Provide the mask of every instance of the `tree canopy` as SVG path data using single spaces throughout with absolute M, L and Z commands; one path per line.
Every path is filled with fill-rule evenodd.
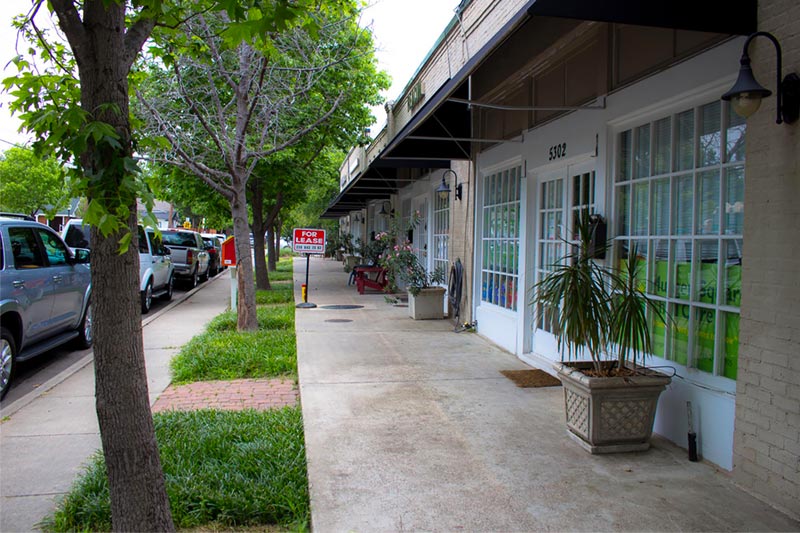
M 43 158 L 36 155 L 33 150 L 27 148 L 13 147 L 0 156 L 0 209 L 12 212 L 19 212 L 31 215 L 46 211 L 54 212 L 68 204 L 70 197 L 65 192 L 64 174 L 60 164 L 55 158 Z
M 146 146 L 155 161 L 172 165 L 196 176 L 229 201 L 237 249 L 239 283 L 238 326 L 240 330 L 256 329 L 255 294 L 248 235 L 250 231 L 247 186 L 256 168 L 272 157 L 273 168 L 278 154 L 290 149 L 303 158 L 294 162 L 305 167 L 328 145 L 349 144 L 363 136 L 364 129 L 371 120 L 368 105 L 380 102 L 379 90 L 386 87 L 386 76 L 376 70 L 371 33 L 357 26 L 356 4 L 340 2 L 336 9 L 318 10 L 308 14 L 314 25 L 298 25 L 273 36 L 268 43 L 248 38 L 230 43 L 221 29 L 229 26 L 228 14 L 200 14 L 186 23 L 181 32 L 157 32 L 137 91 L 138 111 L 154 141 Z M 264 194 L 260 182 L 251 195 Z M 256 256 L 263 256 L 263 249 L 256 245 Z M 277 178 L 263 173 L 260 180 Z M 263 196 L 257 196 L 260 214 Z M 272 187 L 276 195 L 284 194 Z

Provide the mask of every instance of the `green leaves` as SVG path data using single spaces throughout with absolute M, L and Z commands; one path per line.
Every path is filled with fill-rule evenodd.
M 29 148 L 14 148 L 7 149 L 0 160 L 0 206 L 3 211 L 18 212 L 30 214 L 45 210 L 56 211 L 60 208 L 66 206 L 70 198 L 65 192 L 65 176 L 60 164 L 53 158 L 40 158 Z
M 643 357 L 652 351 L 647 315 L 648 310 L 658 316 L 662 316 L 661 309 L 638 288 L 645 266 L 635 247 L 630 249 L 622 271 L 601 267 L 594 259 L 598 248 L 608 248 L 608 243 L 592 244 L 592 227 L 586 212 L 575 221 L 578 243 L 565 241 L 570 252 L 555 265 L 549 265 L 550 270 L 534 287 L 534 302 L 541 305 L 539 312 L 544 312 L 546 319 L 552 319 L 552 333 L 557 338 L 559 349 L 570 359 L 588 352 L 598 375 L 605 375 L 599 361 L 616 348 L 619 368 L 631 363 L 636 367 L 638 358 Z

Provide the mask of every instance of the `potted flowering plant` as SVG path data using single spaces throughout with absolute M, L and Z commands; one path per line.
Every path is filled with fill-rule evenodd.
M 535 285 L 534 305 L 540 304 L 553 319 L 553 334 L 557 339 L 559 348 L 568 360 L 588 355 L 590 361 L 563 361 L 555 365 L 564 389 L 568 433 L 590 453 L 606 453 L 644 450 L 648 448 L 659 395 L 671 381 L 671 377 L 643 367 L 644 355 L 652 353 L 650 330 L 646 316 L 648 311 L 663 320 L 661 310 L 641 289 L 645 263 L 634 246 L 620 262 L 621 269 L 606 268 L 596 262 L 599 250 L 608 248 L 608 243 L 593 243 L 593 226 L 585 212 L 576 222 L 577 243 L 567 243 L 571 251 Z
M 415 319 L 443 319 L 445 288 L 437 285 L 444 282 L 445 276 L 443 269 L 439 266 L 430 273 L 420 261 L 411 243 L 408 239 L 399 240 L 397 231 L 399 224 L 397 220 L 393 220 L 389 231 L 378 233 L 374 239 L 383 243 L 384 249 L 379 258 L 379 264 L 386 269 L 388 282 L 386 292 L 396 292 L 402 283 L 409 295 L 409 315 Z M 411 224 L 412 229 L 418 222 L 419 218 L 418 212 L 412 219 Z

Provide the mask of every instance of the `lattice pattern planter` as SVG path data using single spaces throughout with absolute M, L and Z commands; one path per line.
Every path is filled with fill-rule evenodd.
M 642 369 L 643 374 L 631 377 L 590 377 L 580 371 L 592 367 L 591 362 L 561 363 L 554 365 L 563 384 L 567 425 L 570 436 L 588 451 L 594 454 L 648 450 L 658 399 L 661 393 L 671 381 L 670 377 L 654 371 Z

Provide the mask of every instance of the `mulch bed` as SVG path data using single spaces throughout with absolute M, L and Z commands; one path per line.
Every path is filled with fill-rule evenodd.
M 560 380 L 552 376 L 543 370 L 535 369 L 527 370 L 500 370 L 501 373 L 515 383 L 516 387 L 527 388 L 546 387 L 561 386 Z

